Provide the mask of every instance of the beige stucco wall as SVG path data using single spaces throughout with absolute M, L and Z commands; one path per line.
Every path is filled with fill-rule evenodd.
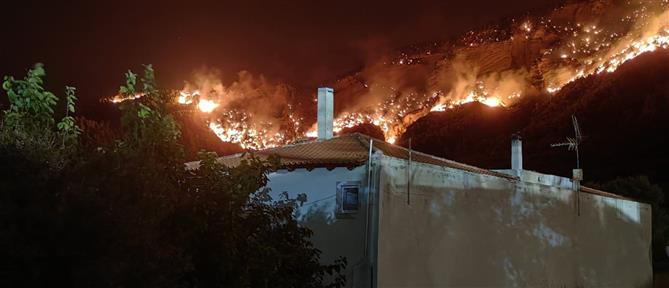
M 459 170 L 412 162 L 412 181 L 409 205 L 407 201 L 407 161 L 383 156 L 380 161 L 378 236 L 378 287 L 650 287 L 653 280 L 650 255 L 651 235 L 650 206 L 636 202 L 580 193 L 581 204 L 580 215 L 575 211 L 574 194 L 570 189 L 527 183 L 496 177 L 469 173 Z

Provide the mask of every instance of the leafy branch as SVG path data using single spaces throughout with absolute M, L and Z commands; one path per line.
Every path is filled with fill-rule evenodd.
M 75 112 L 75 105 L 77 98 L 75 95 L 76 88 L 68 86 L 67 85 L 65 89 L 66 95 L 66 111 L 65 115 L 57 125 L 58 130 L 61 132 L 63 139 L 63 146 L 65 146 L 66 141 L 70 141 L 76 139 L 81 133 L 81 129 L 76 125 L 74 117 L 69 114 Z
M 43 78 L 46 74 L 42 63 L 36 63 L 33 68 L 29 70 L 26 76 L 23 80 L 18 80 L 11 76 L 5 76 L 2 88 L 6 91 L 10 105 L 9 109 L 5 111 L 4 125 L 14 129 L 18 129 L 25 125 L 29 128 L 44 127 L 48 127 L 54 123 L 53 115 L 58 99 L 54 94 L 44 89 L 43 84 Z
M 74 87 L 65 87 L 65 115 L 57 124 L 53 114 L 60 98 L 44 88 L 44 78 L 46 74 L 43 64 L 37 63 L 29 70 L 23 79 L 17 79 L 12 76 L 5 76 L 2 86 L 7 95 L 9 102 L 9 108 L 5 110 L 0 125 L 0 144 L 7 145 L 18 149 L 35 160 L 47 162 L 53 168 L 60 169 L 67 159 L 66 154 L 71 153 L 77 149 L 69 149 L 78 143 L 78 136 L 81 132 L 72 115 L 75 111 L 76 96 Z

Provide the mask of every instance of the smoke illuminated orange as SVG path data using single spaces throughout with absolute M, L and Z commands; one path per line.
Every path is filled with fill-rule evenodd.
M 643 53 L 669 48 L 669 16 L 668 1 L 660 2 L 646 1 L 628 1 L 618 5 L 628 5 L 625 14 L 619 21 L 624 30 L 596 25 L 600 19 L 593 18 L 590 23 L 578 23 L 558 24 L 549 18 L 533 18 L 515 22 L 512 35 L 503 39 L 496 36 L 484 37 L 472 31 L 463 38 L 463 45 L 454 48 L 455 57 L 439 60 L 439 69 L 451 69 L 448 73 L 455 74 L 454 80 L 435 73 L 434 86 L 425 87 L 421 92 L 400 90 L 401 85 L 388 82 L 374 83 L 373 79 L 361 80 L 367 95 L 374 99 L 363 105 L 353 105 L 337 115 L 333 124 L 335 133 L 366 123 L 373 124 L 382 130 L 387 142 L 394 143 L 414 121 L 430 113 L 438 113 L 467 103 L 478 102 L 491 107 L 505 107 L 513 105 L 521 96 L 535 93 L 554 94 L 570 83 L 587 76 L 615 72 L 622 64 L 634 59 Z M 248 149 L 260 149 L 288 144 L 301 137 L 316 137 L 316 125 L 293 107 L 290 101 L 281 109 L 266 109 L 263 115 L 229 105 L 228 99 L 244 99 L 244 95 L 221 86 L 207 85 L 188 87 L 179 94 L 177 102 L 184 105 L 195 105 L 201 112 L 210 114 L 209 128 L 223 141 L 237 143 Z M 546 34 L 546 30 L 560 37 L 535 60 L 542 65 L 532 71 L 525 67 L 501 71 L 485 71 L 475 59 L 456 57 L 461 54 L 479 55 L 476 49 L 482 45 L 505 47 L 521 41 L 531 41 Z M 391 61 L 389 70 L 398 67 L 406 67 L 421 62 L 403 53 L 399 58 Z M 111 101 L 116 103 L 141 97 L 136 95 L 129 97 L 116 97 Z M 220 92 L 214 95 L 201 95 L 199 91 L 209 91 L 213 89 Z M 439 83 L 444 78 L 457 83 Z

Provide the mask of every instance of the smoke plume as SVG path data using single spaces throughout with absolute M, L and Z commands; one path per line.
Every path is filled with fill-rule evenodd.
M 491 106 L 509 106 L 525 95 L 551 95 L 578 78 L 615 71 L 618 66 L 645 52 L 669 48 L 669 4 L 665 1 L 645 1 L 592 0 L 565 4 L 545 15 L 507 20 L 471 31 L 453 41 L 439 41 L 406 47 L 387 55 L 369 52 L 373 57 L 364 68 L 335 82 L 335 132 L 365 123 L 376 125 L 383 131 L 387 141 L 392 142 L 402 134 L 408 125 L 431 112 L 443 111 L 456 106 L 475 101 Z M 213 101 L 218 104 L 213 113 L 211 127 L 222 140 L 242 143 L 246 148 L 261 148 L 285 144 L 314 132 L 315 106 L 313 92 L 300 93 L 291 86 L 243 71 L 234 82 L 225 85 L 216 71 L 206 70 L 197 73 L 184 89 L 190 95 L 197 93 L 201 99 Z

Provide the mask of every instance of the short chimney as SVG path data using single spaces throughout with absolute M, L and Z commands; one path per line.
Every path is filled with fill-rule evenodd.
M 523 170 L 523 166 L 522 145 L 522 139 L 519 134 L 515 134 L 512 136 L 511 149 L 511 169 L 515 171 L 518 171 Z
M 317 113 L 317 132 L 319 140 L 325 140 L 329 139 L 333 137 L 333 124 L 334 92 L 333 88 L 323 87 L 318 88 L 317 103 L 318 108 Z

